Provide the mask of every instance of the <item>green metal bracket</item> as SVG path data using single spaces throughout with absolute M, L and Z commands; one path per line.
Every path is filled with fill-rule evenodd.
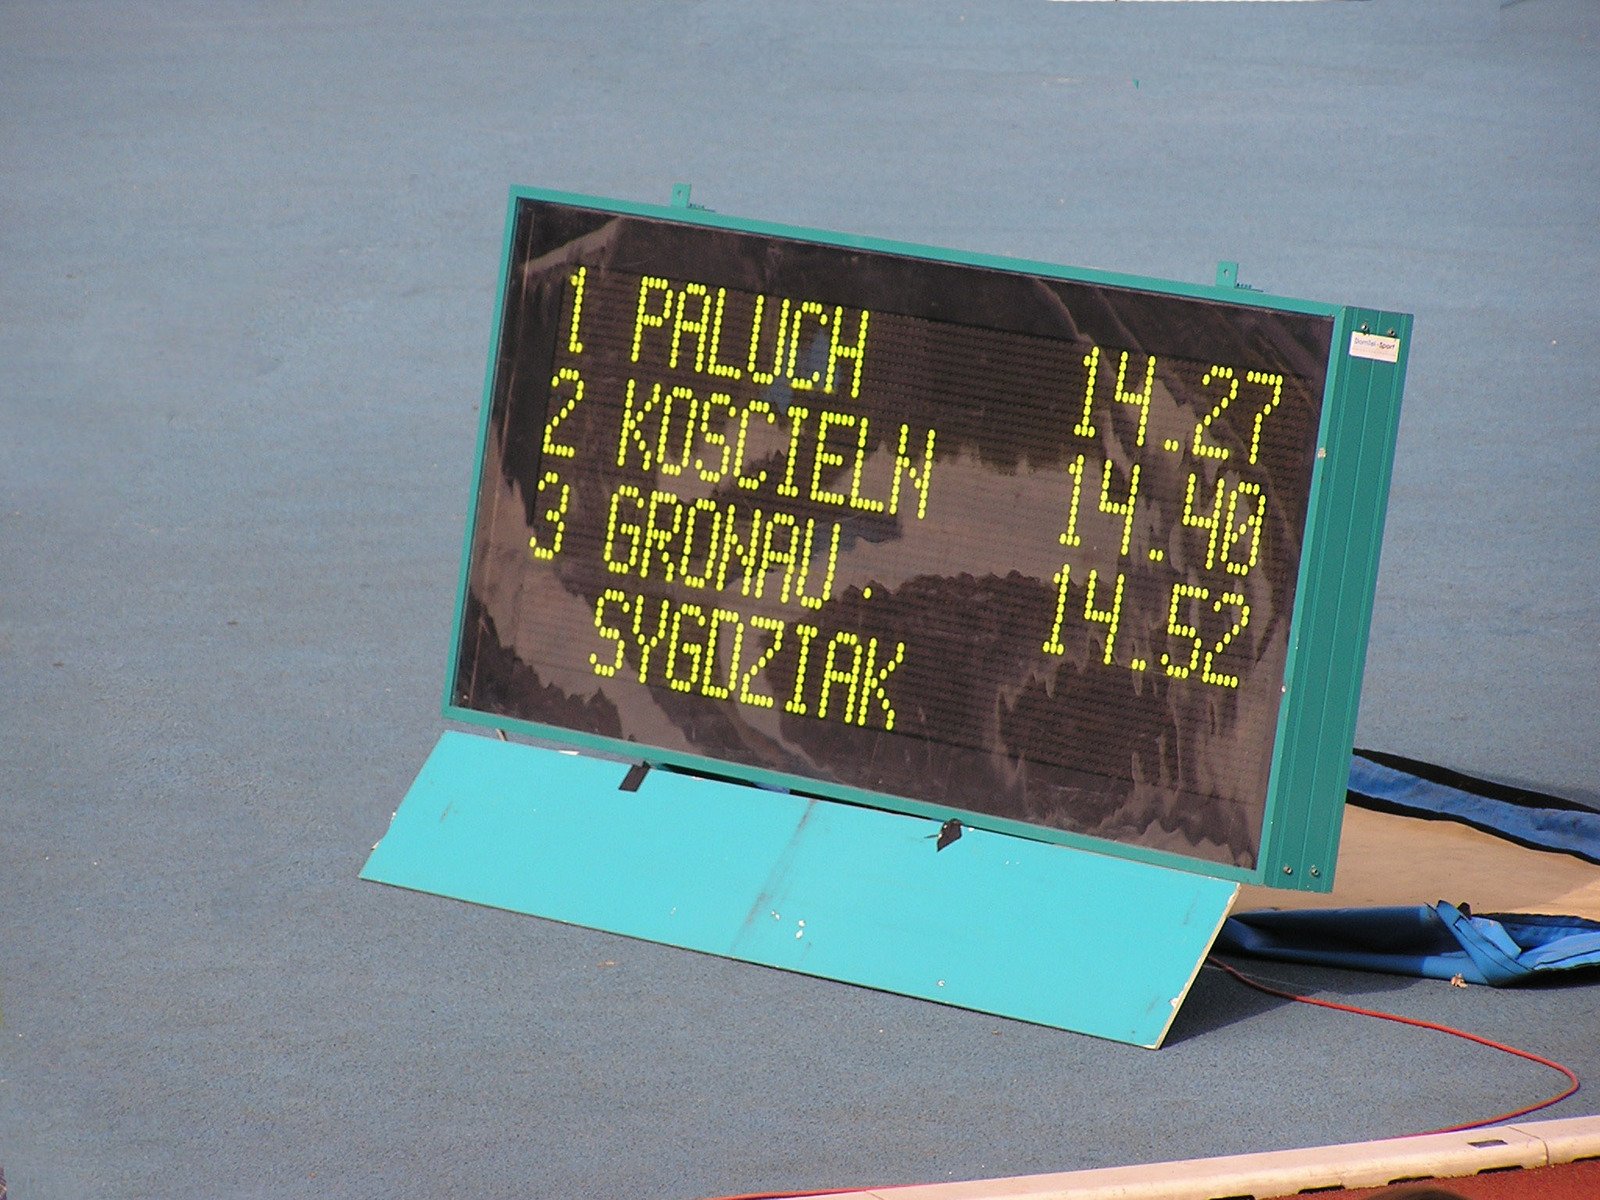
M 1236 261 L 1224 260 L 1218 262 L 1216 276 L 1216 287 L 1220 289 L 1230 289 L 1254 292 L 1260 291 L 1252 285 L 1240 282 L 1238 277 L 1239 265 Z
M 693 203 L 690 198 L 691 190 L 691 185 L 687 183 L 676 183 L 673 188 L 669 207 L 673 209 L 686 210 L 692 210 L 700 212 L 712 212 L 705 206 Z

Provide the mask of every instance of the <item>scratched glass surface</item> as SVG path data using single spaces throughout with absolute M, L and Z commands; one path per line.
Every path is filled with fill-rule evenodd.
M 454 700 L 463 708 L 1250 868 L 1259 849 L 1331 331 L 1331 319 L 525 201 L 517 214 L 470 566 Z

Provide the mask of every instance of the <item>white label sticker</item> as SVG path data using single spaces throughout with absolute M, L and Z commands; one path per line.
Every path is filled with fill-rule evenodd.
M 1398 337 L 1359 332 L 1352 332 L 1349 353 L 1353 357 L 1358 357 L 1397 364 L 1400 344 Z

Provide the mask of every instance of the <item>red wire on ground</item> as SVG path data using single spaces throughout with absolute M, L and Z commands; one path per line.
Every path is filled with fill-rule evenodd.
M 1534 1104 L 1489 1118 L 1410 1135 L 1415 1137 L 1461 1132 L 1510 1121 L 1549 1107 L 1576 1093 L 1580 1086 L 1578 1075 L 1566 1066 L 1528 1051 L 1523 1050 L 1443 1024 L 1315 998 L 1281 990 L 1244 974 L 1213 956 L 1208 961 L 1248 987 L 1279 998 L 1342 1012 L 1389 1021 L 1447 1034 L 1525 1059 L 1559 1072 L 1569 1080 L 1570 1086 L 1559 1094 Z M 840 1188 L 822 1191 L 769 1192 L 720 1197 L 716 1200 L 796 1200 L 800 1198 L 832 1194 Z
M 1549 1107 L 1576 1093 L 1580 1086 L 1578 1076 L 1566 1066 L 1533 1053 L 1446 1025 L 1314 998 L 1278 989 L 1254 979 L 1213 957 L 1210 962 L 1250 988 L 1278 997 L 1333 1010 L 1400 1023 L 1447 1034 L 1531 1061 L 1559 1072 L 1570 1081 L 1570 1086 L 1560 1094 L 1532 1105 L 1486 1119 L 1409 1135 L 1414 1136 L 1460 1132 L 1509 1121 Z

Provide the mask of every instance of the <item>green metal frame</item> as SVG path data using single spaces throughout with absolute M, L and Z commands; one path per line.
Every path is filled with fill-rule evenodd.
M 651 747 L 646 761 L 917 816 L 959 820 L 965 825 L 1229 880 L 1311 891 L 1330 890 L 1334 871 L 1411 330 L 1411 315 L 1268 295 L 1236 283 L 1236 263 L 1219 264 L 1217 285 L 1197 285 L 730 217 L 689 204 L 689 187 L 679 184 L 668 207 L 538 189 L 511 189 L 478 439 L 477 472 L 469 504 L 443 706 L 444 715 L 461 723 L 519 734 L 616 758 L 638 760 L 643 748 L 634 743 L 463 709 L 452 701 L 468 591 L 469 565 L 488 436 L 518 202 L 525 199 L 841 247 L 1333 318 L 1334 327 L 1292 624 L 1259 860 L 1253 870 L 988 816 L 964 810 Z M 1351 334 L 1361 330 L 1399 338 L 1396 363 L 1351 357 Z

